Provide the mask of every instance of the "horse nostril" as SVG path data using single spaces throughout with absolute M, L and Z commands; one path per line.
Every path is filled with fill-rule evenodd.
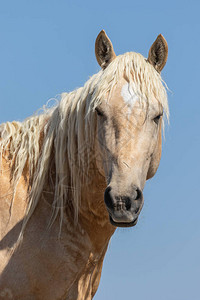
M 136 196 L 135 200 L 136 200 L 140 199 L 142 195 L 142 191 L 138 188 L 136 190 Z
M 105 189 L 104 198 L 105 203 L 108 208 L 112 209 L 113 207 L 113 203 L 111 195 L 110 194 L 111 188 L 110 186 Z

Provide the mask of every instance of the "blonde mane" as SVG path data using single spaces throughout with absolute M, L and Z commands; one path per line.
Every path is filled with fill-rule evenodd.
M 54 107 L 50 109 L 46 109 L 42 114 L 30 117 L 21 123 L 19 122 L 5 123 L 0 126 L 0 165 L 2 156 L 7 156 L 7 152 L 11 161 L 12 168 L 13 200 L 14 198 L 17 185 L 25 167 L 28 166 L 29 173 L 28 204 L 26 213 L 22 229 L 22 234 L 29 219 L 33 213 L 41 197 L 47 176 L 51 170 L 53 156 L 54 160 L 55 173 L 54 184 L 54 196 L 52 222 L 60 213 L 60 224 L 62 224 L 64 209 L 69 199 L 73 199 L 72 203 L 76 221 L 78 217 L 78 210 L 82 183 L 87 183 L 90 163 L 93 159 L 94 153 L 94 143 L 96 131 L 96 116 L 93 111 L 99 103 L 105 99 L 105 95 L 111 95 L 114 88 L 123 75 L 128 80 L 136 94 L 140 97 L 141 101 L 144 99 L 149 102 L 154 98 L 158 100 L 162 106 L 167 120 L 169 115 L 167 96 L 166 91 L 159 73 L 153 67 L 141 54 L 131 52 L 116 57 L 110 65 L 105 69 L 94 75 L 86 82 L 84 86 L 70 93 L 62 93 L 60 102 Z

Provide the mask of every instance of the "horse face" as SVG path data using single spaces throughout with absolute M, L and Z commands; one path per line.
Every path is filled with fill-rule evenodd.
M 121 78 L 117 83 L 110 97 L 106 97 L 96 108 L 97 118 L 97 131 L 96 150 L 98 154 L 96 162 L 100 173 L 105 176 L 107 183 L 107 187 L 104 195 L 104 199 L 110 218 L 111 223 L 116 226 L 126 227 L 135 225 L 143 205 L 143 190 L 146 180 L 154 176 L 159 165 L 161 154 L 161 125 L 163 109 L 158 99 L 144 99 L 135 94 L 133 86 L 127 78 Z M 150 63 L 159 74 L 167 62 L 168 48 L 167 43 L 161 34 L 159 35 L 149 50 L 149 55 L 146 64 Z M 116 56 L 111 42 L 103 30 L 97 37 L 95 45 L 95 52 L 97 60 L 102 69 L 106 69 Z M 142 76 L 136 80 L 143 81 Z
M 137 223 L 137 219 L 143 205 L 143 190 L 146 180 L 154 176 L 159 164 L 161 155 L 161 130 L 162 108 L 156 99 L 149 104 L 143 100 L 142 103 L 132 90 L 129 83 L 123 78 L 115 88 L 109 101 L 105 100 L 96 108 L 97 118 L 97 140 L 96 147 L 98 154 L 97 165 L 100 172 L 107 180 L 108 185 L 105 191 L 104 198 L 107 209 L 109 213 L 111 223 L 116 226 L 132 226 Z

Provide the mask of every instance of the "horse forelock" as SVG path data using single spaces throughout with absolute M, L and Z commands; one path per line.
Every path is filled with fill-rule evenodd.
M 162 106 L 167 119 L 169 115 L 166 91 L 159 73 L 146 60 L 141 54 L 131 52 L 116 57 L 107 68 L 94 75 L 85 83 L 84 87 L 78 89 L 70 93 L 62 93 L 61 100 L 54 108 L 45 110 L 42 114 L 35 116 L 29 118 L 22 123 L 18 122 L 7 123 L 0 125 L 0 158 L 9 148 L 9 154 L 13 161 L 14 169 L 12 176 L 13 185 L 15 190 L 24 168 L 28 162 L 29 174 L 31 185 L 27 210 L 21 234 L 22 234 L 28 221 L 41 197 L 46 179 L 52 162 L 52 153 L 54 153 L 55 181 L 54 204 L 53 220 L 60 211 L 61 220 L 61 225 L 64 212 L 64 208 L 69 196 L 73 195 L 72 199 L 76 220 L 77 220 L 81 187 L 82 183 L 87 181 L 90 164 L 94 155 L 94 145 L 96 125 L 96 119 L 93 112 L 96 106 L 102 101 L 108 101 L 117 82 L 123 77 L 131 83 L 132 88 L 141 100 L 146 99 L 149 103 L 154 97 L 158 100 Z

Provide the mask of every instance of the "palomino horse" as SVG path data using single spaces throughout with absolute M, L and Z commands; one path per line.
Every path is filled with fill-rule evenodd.
M 101 31 L 96 40 L 95 51 L 97 60 L 101 67 L 100 72 L 90 78 L 83 87 L 69 93 L 62 94 L 60 102 L 52 108 L 46 109 L 40 114 L 29 118 L 22 122 L 5 123 L 0 126 L 0 229 L 1 236 L 0 249 L 0 299 L 36 299 L 49 300 L 62 299 L 75 300 L 92 299 L 98 287 L 104 258 L 110 238 L 118 226 L 127 227 L 136 225 L 143 203 L 143 190 L 146 180 L 155 175 L 161 156 L 162 115 L 168 116 L 168 105 L 166 93 L 160 74 L 167 60 L 168 48 L 164 37 L 160 34 L 150 49 L 148 59 L 139 54 L 131 52 L 116 57 L 112 44 L 105 32 Z

